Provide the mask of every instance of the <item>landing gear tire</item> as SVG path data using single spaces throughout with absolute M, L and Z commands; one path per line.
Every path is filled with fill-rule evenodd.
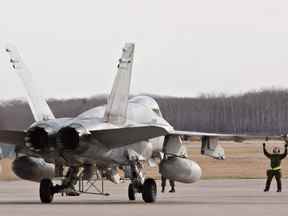
M 134 201 L 136 199 L 135 196 L 135 189 L 133 184 L 131 183 L 130 182 L 128 189 L 128 196 L 129 200 Z
M 146 179 L 143 185 L 142 197 L 145 202 L 148 203 L 152 203 L 156 201 L 157 193 L 157 186 L 155 180 L 151 178 L 147 178 L 149 179 Z
M 42 203 L 51 203 L 53 199 L 54 193 L 53 188 L 53 184 L 51 180 L 49 179 L 42 179 L 40 183 L 40 190 L 39 188 L 40 199 Z

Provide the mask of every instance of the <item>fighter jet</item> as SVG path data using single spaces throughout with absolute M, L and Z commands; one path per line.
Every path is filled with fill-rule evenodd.
M 186 183 L 192 183 L 199 180 L 202 172 L 200 166 L 195 162 L 187 158 L 185 147 L 182 142 L 183 136 L 190 136 L 201 137 L 202 141 L 201 152 L 217 159 L 225 159 L 224 150 L 217 142 L 218 137 L 233 139 L 238 135 L 180 131 L 175 130 L 163 117 L 158 104 L 153 98 L 146 96 L 129 97 L 129 93 L 134 52 L 134 43 L 125 43 L 117 68 L 117 74 L 106 105 L 95 107 L 75 117 L 67 118 L 56 118 L 44 98 L 40 95 L 37 87 L 33 81 L 30 73 L 14 45 L 7 45 L 6 50 L 10 58 L 10 63 L 21 79 L 27 92 L 28 100 L 35 122 L 24 131 L 0 130 L 0 143 L 15 145 L 16 158 L 13 163 L 13 170 L 16 175 L 25 180 L 40 182 L 39 196 L 42 203 L 51 203 L 55 194 L 59 193 L 74 196 L 86 192 L 75 187 L 77 183 L 82 184 L 83 175 L 88 182 L 95 173 L 110 180 L 115 183 L 119 183 L 121 179 L 117 171 L 122 170 L 124 174 L 124 179 L 129 179 L 128 196 L 129 200 L 135 200 L 137 193 L 141 194 L 144 201 L 148 203 L 156 202 L 157 188 L 155 180 L 144 175 L 144 164 L 155 165 L 157 158 L 161 160 L 159 167 L 161 175 L 169 179 Z M 53 184 L 56 178 L 61 179 L 60 184 Z

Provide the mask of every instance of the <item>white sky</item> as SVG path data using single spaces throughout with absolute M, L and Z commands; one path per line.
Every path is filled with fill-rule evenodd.
M 231 94 L 244 92 L 249 90 L 270 87 L 281 87 L 288 88 L 288 4 L 287 0 L 280 1 L 274 0 L 173 0 L 120 0 L 91 1 L 81 0 L 77 1 L 53 0 L 46 1 L 36 0 L 10 0 L 1 2 L 0 13 L 0 46 L 4 47 L 7 41 L 17 46 L 37 83 L 41 88 L 44 96 L 49 98 L 86 97 L 98 94 L 109 93 L 115 75 L 117 62 L 120 55 L 122 46 L 126 42 L 135 42 L 136 46 L 131 93 L 135 94 L 142 93 L 183 96 L 195 96 L 201 93 L 226 93 Z M 25 96 L 22 85 L 10 66 L 7 55 L 2 49 L 0 53 L 0 99 L 4 99 Z

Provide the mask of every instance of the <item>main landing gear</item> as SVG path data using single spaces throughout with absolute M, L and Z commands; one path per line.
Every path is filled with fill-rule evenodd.
M 133 183 L 130 183 L 128 189 L 128 196 L 129 200 L 134 201 L 136 198 L 136 193 L 141 193 L 142 195 L 142 199 L 147 203 L 152 203 L 156 201 L 157 193 L 157 186 L 155 180 L 151 178 L 149 178 L 145 180 L 143 185 L 134 186 Z
M 157 192 L 157 188 L 155 180 L 151 178 L 147 178 L 149 179 L 146 179 L 143 185 L 142 196 L 143 200 L 147 203 L 151 203 L 156 201 Z
M 98 177 L 95 179 L 86 179 L 83 173 L 79 172 L 79 168 L 73 167 L 71 167 L 63 180 L 61 185 L 53 185 L 53 183 L 51 179 L 42 179 L 40 183 L 39 193 L 41 202 L 44 203 L 51 203 L 53 200 L 54 194 L 61 193 L 62 195 L 71 196 L 79 196 L 81 193 L 97 195 L 102 195 L 107 196 L 111 194 L 105 193 L 104 192 L 104 182 L 102 174 L 101 175 L 99 180 Z M 98 187 L 97 183 L 100 179 L 101 182 L 101 188 Z M 75 189 L 75 185 L 77 184 L 78 181 L 78 187 L 80 188 Z
M 143 175 L 141 171 L 142 170 L 142 166 L 140 162 L 138 161 L 133 161 L 128 169 L 130 168 L 130 173 L 129 178 L 130 176 L 131 182 L 128 188 L 128 196 L 129 200 L 133 201 L 136 199 L 136 195 L 137 193 L 141 193 L 142 195 L 142 199 L 147 203 L 152 203 L 156 201 L 157 193 L 157 186 L 155 180 L 151 178 L 144 179 Z
M 101 174 L 101 188 L 96 185 L 99 179 L 92 179 L 88 180 L 83 177 L 84 175 L 79 172 L 79 168 L 75 167 L 71 167 L 60 185 L 53 185 L 52 179 L 43 179 L 40 183 L 40 190 L 39 188 L 40 199 L 42 203 L 51 203 L 53 200 L 54 194 L 60 193 L 60 194 L 68 196 L 78 196 L 82 193 L 106 196 L 110 194 L 104 193 L 104 188 L 103 171 Z M 129 177 L 131 181 L 128 188 L 128 196 L 129 200 L 136 200 L 136 194 L 139 193 L 142 195 L 142 199 L 147 203 L 152 203 L 156 201 L 157 193 L 157 187 L 156 183 L 154 179 L 150 178 L 145 179 L 141 171 L 143 166 L 138 162 L 132 162 L 127 168 L 129 175 L 126 177 Z M 78 182 L 79 189 L 76 189 L 75 187 Z M 91 189 L 92 189 L 97 192 L 90 192 Z
M 52 181 L 49 179 L 43 179 L 42 181 L 41 179 L 39 192 L 40 196 L 40 199 L 42 203 L 51 203 L 53 199 L 54 195 L 54 187 Z
M 50 179 L 42 179 L 40 183 L 39 193 L 41 202 L 44 203 L 51 203 L 53 200 L 54 194 L 59 193 L 65 194 L 68 196 L 78 196 L 81 194 L 73 188 L 75 187 L 73 186 L 64 186 L 63 184 L 61 185 L 55 185 L 54 187 L 52 180 Z

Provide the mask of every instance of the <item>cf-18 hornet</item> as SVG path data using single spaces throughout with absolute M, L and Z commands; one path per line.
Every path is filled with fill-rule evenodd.
M 0 142 L 14 145 L 16 156 L 12 166 L 14 173 L 20 178 L 40 183 L 39 195 L 42 203 L 51 203 L 55 194 L 59 193 L 69 196 L 76 196 L 89 191 L 84 187 L 84 182 L 91 182 L 95 177 L 108 179 L 115 183 L 120 183 L 124 179 L 129 180 L 128 195 L 129 200 L 135 200 L 137 193 L 141 194 L 144 201 L 148 203 L 156 202 L 157 190 L 155 179 L 144 176 L 144 166 L 159 166 L 159 173 L 168 179 L 185 183 L 192 183 L 198 181 L 201 176 L 201 168 L 197 163 L 187 158 L 186 150 L 182 140 L 184 136 L 200 137 L 202 142 L 201 153 L 219 159 L 224 159 L 224 149 L 217 143 L 218 137 L 234 139 L 238 135 L 180 131 L 175 130 L 163 117 L 157 103 L 153 98 L 146 96 L 137 96 L 129 98 L 129 93 L 134 52 L 134 43 L 125 43 L 117 68 L 117 73 L 106 105 L 96 107 L 71 118 L 56 118 L 44 98 L 40 95 L 37 87 L 33 81 L 29 71 L 15 47 L 8 44 L 5 50 L 9 54 L 11 66 L 17 73 L 22 81 L 27 92 L 28 100 L 35 122 L 24 131 L 0 130 Z M 103 189 L 98 193 L 107 195 Z M 122 170 L 123 176 L 118 175 Z

